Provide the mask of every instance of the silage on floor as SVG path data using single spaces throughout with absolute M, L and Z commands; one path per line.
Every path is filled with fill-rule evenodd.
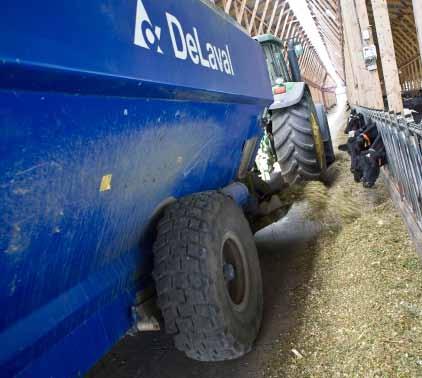
M 408 236 L 406 228 L 388 196 L 381 179 L 373 190 L 364 189 L 361 185 L 354 183 L 349 171 L 348 160 L 345 155 L 340 155 L 332 185 L 328 188 L 313 182 L 300 191 L 300 197 L 307 200 L 311 208 L 309 216 L 320 220 L 326 227 L 320 238 L 309 246 L 308 252 L 314 260 L 310 281 L 296 288 L 293 293 L 297 308 L 296 315 L 300 321 L 300 327 L 290 330 L 288 334 L 280 335 L 280 342 L 264 375 L 270 377 L 422 377 L 422 265 Z

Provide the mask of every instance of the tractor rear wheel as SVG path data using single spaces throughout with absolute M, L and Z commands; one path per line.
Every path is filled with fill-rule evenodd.
M 329 125 L 325 108 L 323 104 L 315 104 L 316 113 L 318 118 L 319 123 L 324 145 L 326 160 L 327 167 L 335 162 L 335 155 Z
M 287 108 L 277 110 L 272 112 L 272 133 L 274 140 L 274 144 L 283 179 L 287 184 L 292 185 L 296 184 L 302 181 L 319 180 L 324 176 L 327 168 L 323 140 L 319 126 L 316 111 L 310 96 L 305 95 L 299 103 Z

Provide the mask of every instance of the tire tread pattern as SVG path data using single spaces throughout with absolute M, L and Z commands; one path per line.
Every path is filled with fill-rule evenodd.
M 272 124 L 272 130 L 276 152 L 281 170 L 281 174 L 285 182 L 291 185 L 299 183 L 302 181 L 317 180 L 320 178 L 322 173 L 316 155 L 314 139 L 310 123 L 311 110 L 305 98 L 299 103 L 290 107 L 273 113 Z
M 176 348 L 184 352 L 188 357 L 202 361 L 218 361 L 240 357 L 251 349 L 250 345 L 242 345 L 229 333 L 217 304 L 212 302 L 212 296 L 208 293 L 213 283 L 208 271 L 206 256 L 208 252 L 203 241 L 211 230 L 211 220 L 215 219 L 220 209 L 228 199 L 224 194 L 213 191 L 199 193 L 183 198 L 168 207 L 158 226 L 157 240 L 154 246 L 154 275 L 158 297 L 158 303 L 163 315 L 167 334 L 173 334 Z

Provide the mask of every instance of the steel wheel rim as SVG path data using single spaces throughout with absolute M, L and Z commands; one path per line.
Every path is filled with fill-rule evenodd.
M 249 273 L 243 248 L 237 238 L 233 235 L 230 234 L 225 237 L 222 247 L 223 271 L 223 275 L 225 282 L 225 287 L 227 295 L 235 310 L 242 311 L 246 306 L 248 301 L 250 285 Z

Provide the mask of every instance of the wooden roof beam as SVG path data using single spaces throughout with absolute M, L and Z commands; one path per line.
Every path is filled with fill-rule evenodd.
M 246 6 L 247 0 L 242 0 L 242 4 L 241 2 L 239 13 L 237 15 L 237 21 L 240 25 L 242 22 L 242 20 L 245 12 L 245 8 Z
M 258 35 L 262 34 L 264 23 L 266 16 L 266 12 L 267 14 L 269 4 L 271 0 L 265 0 L 265 3 L 263 12 L 261 16 L 261 21 L 259 25 L 258 31 Z
M 270 19 L 268 23 L 266 33 L 271 33 L 271 29 L 272 29 L 274 25 L 273 24 L 276 13 L 278 9 L 279 1 L 281 0 L 275 0 L 275 4 L 272 11 Z
M 286 1 L 281 9 L 278 19 L 274 34 L 276 37 L 278 34 L 279 30 L 284 13 L 285 15 L 285 10 L 287 3 L 288 5 L 287 1 Z
M 260 1 L 261 0 L 255 0 L 255 3 L 252 14 L 248 31 L 250 35 L 252 33 L 252 29 L 254 24 L 257 12 Z

